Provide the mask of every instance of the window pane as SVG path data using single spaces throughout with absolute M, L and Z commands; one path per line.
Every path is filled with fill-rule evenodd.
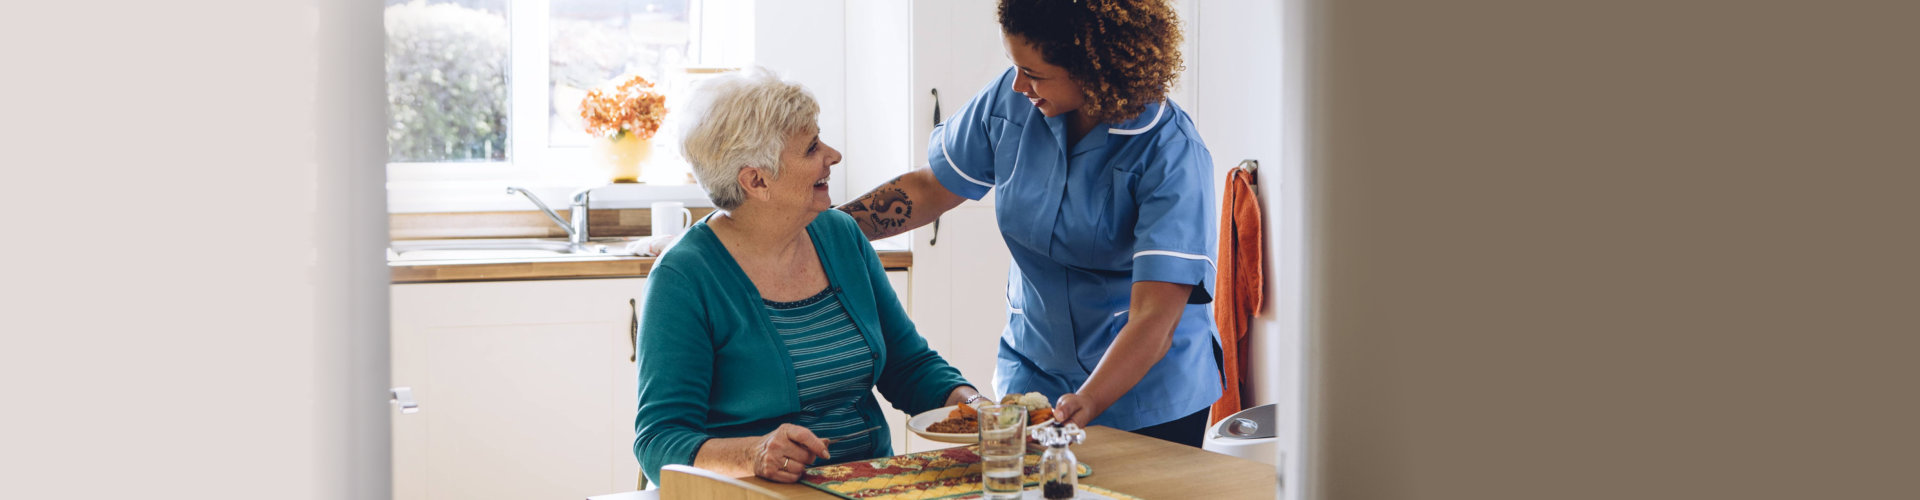
M 549 31 L 550 51 L 550 146 L 585 146 L 588 140 L 580 114 L 580 103 L 587 90 L 608 83 L 617 77 L 636 73 L 663 87 L 668 72 L 686 66 L 691 29 L 688 0 L 552 0 Z
M 506 0 L 387 0 L 385 12 L 386 39 L 385 52 L 389 121 L 388 140 L 389 162 L 469 162 L 504 161 L 507 156 L 509 32 Z

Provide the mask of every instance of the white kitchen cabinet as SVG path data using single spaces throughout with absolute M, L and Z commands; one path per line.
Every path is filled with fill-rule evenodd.
M 632 318 L 627 300 L 645 298 L 644 278 L 392 285 L 392 385 L 411 388 L 419 413 L 394 415 L 393 423 L 394 497 L 399 500 L 467 499 L 579 498 L 634 488 L 640 469 L 631 452 L 637 383 L 629 336 Z M 883 403 L 897 453 L 908 451 L 906 415 Z M 887 277 L 911 311 L 909 272 L 892 270 Z
M 632 314 L 627 300 L 643 298 L 644 278 L 392 285 L 392 381 L 395 386 L 410 387 L 420 412 L 394 415 L 394 497 L 399 500 L 577 498 L 634 488 L 639 468 L 631 453 L 637 382 L 629 336 Z

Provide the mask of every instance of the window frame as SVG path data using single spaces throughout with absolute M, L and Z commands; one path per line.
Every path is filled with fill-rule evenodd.
M 528 187 L 547 200 L 563 199 L 572 190 L 606 183 L 606 173 L 593 163 L 591 147 L 551 146 L 549 111 L 550 46 L 549 39 L 551 0 L 507 0 L 507 16 L 509 36 L 507 160 L 502 162 L 392 162 L 386 163 L 388 208 L 390 213 L 520 210 L 531 207 L 525 200 L 502 195 L 506 186 Z M 696 65 L 719 63 L 706 55 L 736 56 L 751 53 L 752 39 L 716 36 L 726 30 L 707 26 L 709 7 L 716 3 L 720 9 L 742 12 L 737 0 L 689 0 L 689 60 Z M 619 208 L 643 206 L 653 201 L 682 201 L 699 207 L 709 203 L 697 186 L 675 185 L 635 185 L 596 194 L 595 208 Z

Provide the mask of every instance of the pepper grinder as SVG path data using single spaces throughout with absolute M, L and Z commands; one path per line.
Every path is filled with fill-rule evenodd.
M 1075 499 L 1077 489 L 1078 467 L 1077 459 L 1067 446 L 1083 442 L 1085 434 L 1075 423 L 1034 427 L 1029 434 L 1041 444 L 1047 447 L 1041 457 L 1039 465 L 1039 477 L 1042 487 L 1043 499 Z

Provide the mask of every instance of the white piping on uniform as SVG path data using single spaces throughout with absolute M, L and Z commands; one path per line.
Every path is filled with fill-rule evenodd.
M 1127 314 L 1128 310 L 1123 310 L 1114 313 L 1110 316 L 1114 317 L 1118 317 L 1122 315 Z
M 1190 254 L 1161 250 L 1146 250 L 1135 253 L 1133 257 L 1137 259 L 1142 256 L 1157 255 L 1168 256 L 1192 260 L 1201 260 L 1206 262 L 1211 266 L 1215 265 L 1212 259 L 1203 255 Z
M 1107 133 L 1114 135 L 1138 135 L 1154 127 L 1164 114 L 1168 104 L 1163 100 L 1158 108 L 1154 117 L 1148 124 L 1140 128 L 1123 130 L 1111 129 Z
M 942 155 L 947 161 L 951 169 L 963 179 L 978 185 L 986 187 L 990 189 L 994 187 L 993 184 L 980 181 L 969 176 L 959 169 L 951 159 L 947 151 L 947 144 L 948 140 L 943 138 L 940 142 Z M 951 132 L 945 135 L 951 135 Z

